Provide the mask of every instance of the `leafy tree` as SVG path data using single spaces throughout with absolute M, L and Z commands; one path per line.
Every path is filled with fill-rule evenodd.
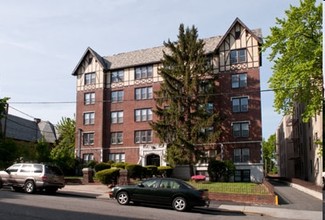
M 17 158 L 18 152 L 18 148 L 17 144 L 13 141 L 9 139 L 5 139 L 7 140 L 0 141 L 0 168 L 5 168 L 12 164 Z
M 36 145 L 36 160 L 39 162 L 49 162 L 50 160 L 50 152 L 51 152 L 49 144 L 46 142 L 44 138 L 40 139 Z
M 212 71 L 212 65 L 209 65 L 209 59 L 204 52 L 204 44 L 203 40 L 198 39 L 198 33 L 195 27 L 185 29 L 182 23 L 179 28 L 178 40 L 175 42 L 168 41 L 163 43 L 166 48 L 163 55 L 162 64 L 159 73 L 163 80 L 161 84 L 160 90 L 156 92 L 155 98 L 157 103 L 156 110 L 153 112 L 159 117 L 156 122 L 150 124 L 162 142 L 167 143 L 167 160 L 171 165 L 180 164 L 187 164 L 192 168 L 193 165 L 201 155 L 201 151 L 196 146 L 200 144 L 215 142 L 218 136 L 217 127 L 219 118 L 218 114 L 208 108 L 210 101 L 212 104 L 212 96 L 214 92 L 215 75 Z M 207 132 L 209 128 L 213 128 L 213 132 Z
M 300 0 L 300 7 L 290 6 L 290 9 L 285 12 L 287 17 L 282 19 L 276 17 L 276 22 L 277 26 L 271 28 L 271 34 L 265 38 L 264 51 L 268 48 L 271 48 L 271 52 L 268 58 L 270 61 L 274 61 L 273 74 L 269 81 L 269 85 L 275 92 L 274 106 L 277 111 L 289 115 L 292 111 L 295 103 L 305 103 L 306 109 L 302 114 L 303 120 L 307 122 L 309 118 L 322 110 L 323 95 L 322 58 L 322 4 L 316 5 L 316 0 Z
M 64 170 L 68 172 L 68 171 L 72 171 L 75 167 L 75 162 L 76 164 L 74 152 L 75 148 L 75 120 L 68 118 L 62 118 L 60 122 L 59 122 L 57 126 L 58 132 L 60 136 L 58 142 L 52 150 L 50 156 L 53 161 L 57 164 Z
M 268 139 L 267 141 L 263 140 L 262 145 L 263 155 L 263 159 L 265 166 L 266 164 L 265 171 L 267 173 L 272 172 L 276 170 L 276 166 L 275 162 L 276 160 L 275 156 L 276 146 L 276 135 L 274 134 L 272 134 Z

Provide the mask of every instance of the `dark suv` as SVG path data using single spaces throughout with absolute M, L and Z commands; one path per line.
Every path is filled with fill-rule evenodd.
M 62 188 L 65 186 L 65 182 L 63 173 L 60 168 L 56 166 L 44 164 L 36 163 L 17 163 L 2 171 L 0 171 L 0 189 L 4 186 L 10 186 L 16 191 L 23 189 L 26 193 L 33 193 L 37 190 L 46 190 L 47 192 L 54 193 L 60 188 Z

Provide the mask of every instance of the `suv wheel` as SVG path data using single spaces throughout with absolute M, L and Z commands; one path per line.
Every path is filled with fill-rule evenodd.
M 32 180 L 28 180 L 28 182 L 27 180 L 24 186 L 24 189 L 26 193 L 34 193 L 35 189 L 35 185 L 33 181 Z

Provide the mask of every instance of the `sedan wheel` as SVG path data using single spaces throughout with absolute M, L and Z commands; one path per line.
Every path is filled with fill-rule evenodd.
M 123 191 L 118 193 L 116 198 L 117 198 L 118 203 L 121 205 L 127 205 L 129 202 L 129 196 L 127 192 Z
M 29 180 L 25 183 L 24 188 L 25 192 L 28 193 L 34 193 L 35 189 L 35 186 L 33 181 Z
M 178 211 L 185 211 L 187 207 L 187 205 L 186 200 L 182 197 L 176 197 L 173 201 L 172 205 L 175 210 Z

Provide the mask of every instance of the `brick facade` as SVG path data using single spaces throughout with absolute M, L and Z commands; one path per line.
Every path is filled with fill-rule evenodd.
M 89 47 L 72 73 L 77 79 L 77 94 L 76 127 L 80 134 L 76 138 L 76 152 L 84 159 L 93 159 L 97 161 L 106 161 L 113 158 L 131 163 L 165 165 L 164 155 L 166 148 L 154 134 L 148 122 L 157 119 L 153 112 L 152 119 L 136 121 L 136 112 L 145 118 L 149 116 L 151 111 L 155 109 L 156 104 L 153 98 L 154 91 L 158 91 L 162 80 L 158 71 L 165 47 L 157 47 L 104 57 L 100 56 Z M 217 143 L 209 143 L 201 149 L 207 152 L 207 156 L 225 160 L 233 160 L 238 169 L 249 170 L 250 180 L 262 181 L 263 175 L 261 171 L 263 167 L 262 163 L 261 148 L 262 135 L 261 122 L 260 75 L 259 69 L 261 56 L 260 51 L 261 39 L 260 30 L 250 30 L 237 18 L 223 37 L 212 37 L 204 40 L 205 44 L 205 51 L 214 66 L 214 73 L 219 75 L 216 83 L 217 93 L 213 105 L 223 119 L 220 138 Z M 85 104 L 85 98 L 87 93 L 94 93 L 96 102 Z M 201 163 L 197 166 L 198 173 L 206 172 L 207 164 Z M 149 77 L 137 78 L 142 66 L 148 73 Z M 243 54 L 244 59 L 239 61 L 229 58 L 233 56 L 239 60 L 239 54 Z M 145 97 L 140 100 L 135 99 L 137 95 Z M 118 101 L 113 99 L 119 96 L 124 96 Z M 233 108 L 244 108 L 238 111 Z M 95 119 L 89 123 L 90 119 Z M 93 136 L 93 141 L 89 139 Z

